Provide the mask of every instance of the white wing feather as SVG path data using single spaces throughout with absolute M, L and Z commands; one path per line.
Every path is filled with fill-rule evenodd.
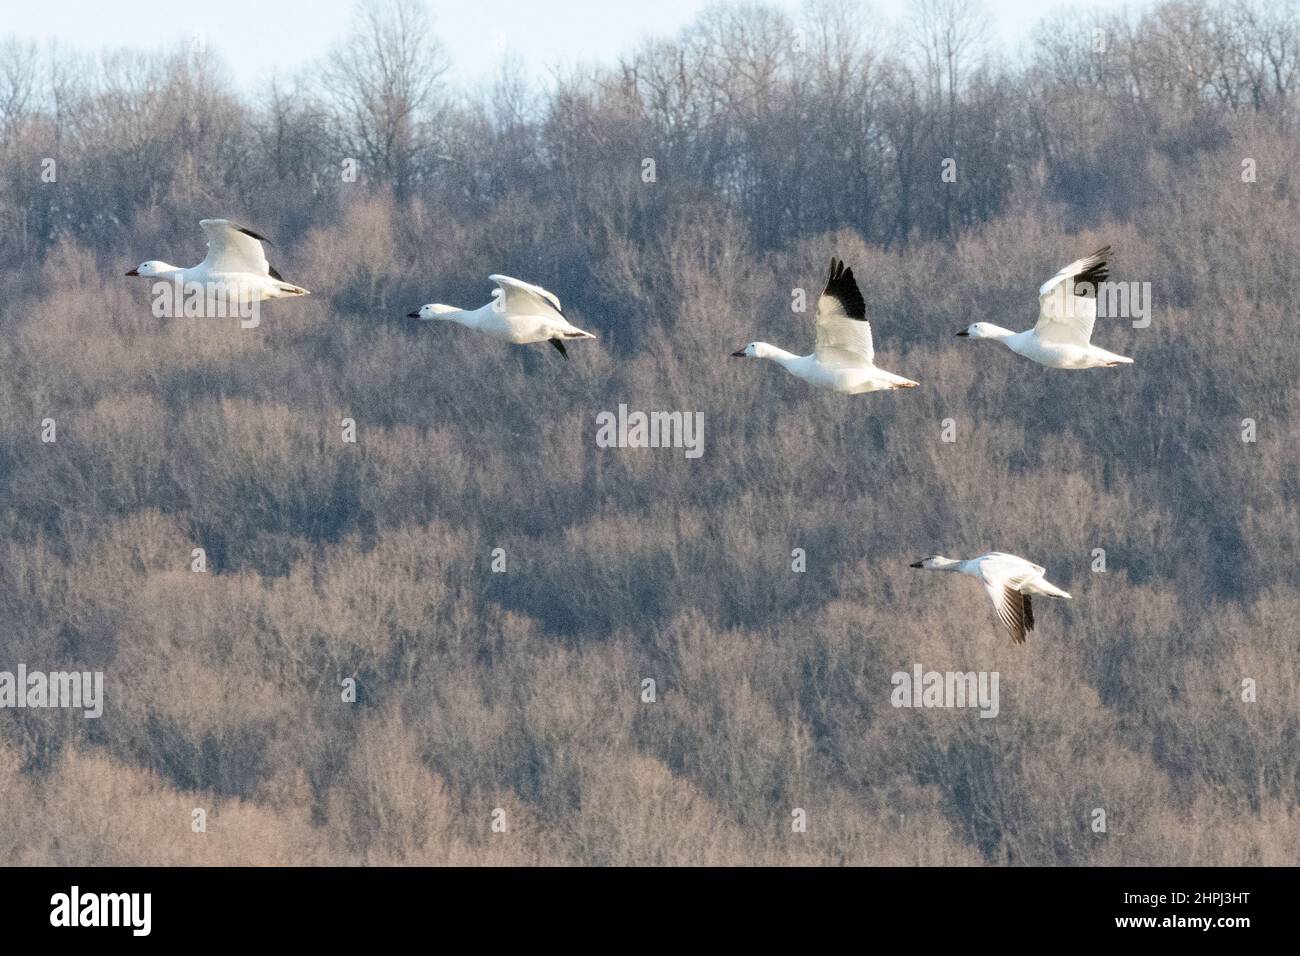
M 1097 313 L 1097 299 L 1095 294 L 1087 297 L 1073 294 L 1072 279 L 1100 266 L 1104 277 L 1104 263 L 1110 252 L 1109 246 L 1093 254 L 1070 263 L 1040 287 L 1040 316 L 1034 330 L 1038 338 L 1048 342 L 1085 347 L 1089 345 Z
M 818 300 L 815 323 L 815 355 L 819 363 L 826 366 L 874 366 L 874 344 L 869 321 L 850 315 L 843 298 L 851 299 L 857 312 L 862 313 L 862 297 L 851 271 L 836 259 L 832 259 L 830 280 Z
M 1026 611 L 1020 591 L 1025 582 L 1041 576 L 1046 570 L 1017 556 L 995 552 L 979 558 L 979 572 L 1000 621 L 1016 643 L 1024 642 L 1026 630 L 1032 629 L 1032 616 Z
M 201 220 L 199 224 L 208 238 L 208 252 L 201 265 L 211 272 L 224 273 L 250 273 L 269 277 L 269 266 L 260 240 L 246 233 L 230 221 L 221 219 Z
M 497 285 L 505 299 L 505 310 L 515 312 L 527 312 L 530 306 L 540 305 L 544 309 L 562 313 L 560 301 L 555 295 L 540 287 L 501 274 L 493 274 L 488 277 Z

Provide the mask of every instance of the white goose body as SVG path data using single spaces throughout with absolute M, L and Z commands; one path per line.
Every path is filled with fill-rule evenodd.
M 409 314 L 410 318 L 451 321 L 512 344 L 527 344 L 548 341 L 567 358 L 567 351 L 562 343 L 567 339 L 594 339 L 594 335 L 574 326 L 563 316 L 558 298 L 545 289 L 502 275 L 494 274 L 488 277 L 499 287 L 493 292 L 493 300 L 477 309 L 467 310 L 439 304 L 428 304 Z
M 957 560 L 939 556 L 932 556 L 913 563 L 910 567 L 942 571 L 952 571 L 975 577 L 984 584 L 1000 621 L 1009 633 L 1014 643 L 1024 643 L 1027 634 L 1035 628 L 1030 594 L 1070 600 L 1072 595 L 1046 580 L 1044 568 L 1018 556 L 1000 552 L 991 552 L 969 560 Z
M 1083 345 L 1048 341 L 1041 338 L 1034 329 L 1017 333 L 986 323 L 976 323 L 982 328 L 979 333 L 968 331 L 969 336 L 977 338 L 991 338 L 999 341 L 1012 351 L 1045 366 L 1064 369 L 1081 369 L 1103 367 L 1111 367 L 1122 364 L 1132 364 L 1133 360 L 1089 344 Z
M 763 358 L 776 362 L 796 377 L 814 386 L 846 394 L 856 394 L 900 387 L 915 387 L 917 383 L 878 368 L 849 364 L 836 366 L 821 361 L 816 354 L 799 356 L 764 342 L 751 343 L 754 352 L 745 352 L 745 357 Z
M 813 354 L 800 356 L 765 342 L 752 342 L 732 355 L 736 357 L 767 359 L 780 365 L 791 374 L 813 386 L 846 394 L 856 394 L 891 389 L 916 387 L 918 383 L 875 366 L 872 333 L 865 314 L 865 303 L 850 269 L 837 259 L 832 258 L 829 278 L 817 304 L 815 348 Z
M 1081 369 L 1133 364 L 1132 359 L 1092 345 L 1090 341 L 1097 313 L 1096 288 L 1109 277 L 1107 261 L 1111 249 L 1107 246 L 1090 255 L 1066 266 L 1039 288 L 1040 316 L 1034 328 L 1018 333 L 987 322 L 978 322 L 959 332 L 958 336 L 999 341 L 1012 351 L 1045 366 L 1064 369 Z
M 246 302 L 311 294 L 307 290 L 285 281 L 267 261 L 262 243 L 270 241 L 258 234 L 225 219 L 206 219 L 198 223 L 208 238 L 208 251 L 204 260 L 193 267 L 179 267 L 160 260 L 148 260 L 125 275 L 155 278 L 182 283 L 187 290 L 195 286 L 222 286 L 231 298 Z

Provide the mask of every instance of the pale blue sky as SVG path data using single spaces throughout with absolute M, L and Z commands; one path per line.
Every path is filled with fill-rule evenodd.
M 310 65 L 347 33 L 353 2 L 349 0 L 175 0 L 161 4 L 110 0 L 40 0 L 26 5 L 5 0 L 9 13 L 0 23 L 0 37 L 13 33 L 41 41 L 52 39 L 85 52 L 107 47 L 155 48 L 188 42 L 195 31 L 202 31 L 247 92 L 255 90 L 276 71 L 287 75 Z M 457 86 L 472 87 L 496 74 L 503 46 L 532 78 L 544 78 L 550 65 L 609 61 L 645 35 L 674 34 L 708 4 L 705 0 L 426 0 L 439 36 L 452 58 Z M 995 38 L 1012 50 L 1044 12 L 1057 7 L 1119 7 L 1123 0 L 1082 0 L 1078 3 L 1058 3 L 1048 0 L 987 0 Z M 907 0 L 863 0 L 863 11 L 875 11 L 871 22 L 900 18 L 908 8 Z M 803 0 L 768 0 L 796 14 Z

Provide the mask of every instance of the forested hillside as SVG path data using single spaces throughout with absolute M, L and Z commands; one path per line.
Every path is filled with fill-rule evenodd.
M 1124 15 L 1078 11 L 1039 23 L 1023 51 L 1003 50 L 968 3 L 925 0 L 888 32 L 851 0 L 817 0 L 801 19 L 753 2 L 713 6 L 687 28 L 538 87 L 504 61 L 491 89 L 458 86 L 419 2 L 364 3 L 322 69 L 245 96 L 215 54 L 183 48 L 83 56 L 0 40 L 0 669 L 103 671 L 105 712 L 0 709 L 0 862 L 11 864 L 543 863 L 548 864 L 1292 864 L 1300 863 L 1299 401 L 1300 13 L 1293 3 L 1168 1 Z M 1024 330 L 1037 318 L 1037 287 L 1063 265 L 1109 243 L 1112 280 L 1150 284 L 1151 320 L 1098 318 L 1093 340 L 1137 364 L 1089 371 L 1052 370 L 954 332 L 978 320 Z M 191 265 L 205 254 L 198 219 L 228 217 L 274 239 L 270 261 L 311 297 L 266 303 L 260 323 L 154 318 L 146 283 L 122 275 L 146 258 Z M 770 365 L 728 357 L 755 338 L 808 352 L 814 303 L 834 254 L 858 275 L 881 366 L 920 382 L 920 389 L 845 397 L 812 389 Z M 546 286 L 596 342 L 510 347 L 454 325 L 404 318 L 428 301 L 475 307 L 487 302 L 493 272 Z M 1037 630 L 1012 647 L 977 582 L 908 568 L 918 557 L 1010 551 L 1040 563 L 1074 600 L 1036 603 Z M 1000 673 L 1001 713 L 892 708 L 892 673 L 928 669 Z M 620 407 L 704 413 L 703 453 L 597 446 L 597 415 Z

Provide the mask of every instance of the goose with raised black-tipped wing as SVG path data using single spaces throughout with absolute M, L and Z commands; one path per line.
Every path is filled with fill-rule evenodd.
M 993 603 L 999 619 L 1015 643 L 1024 643 L 1027 633 L 1035 629 L 1031 595 L 1041 595 L 1055 598 L 1070 599 L 1070 594 L 1046 580 L 1044 568 L 1015 555 L 998 552 L 991 552 L 970 560 L 957 560 L 935 555 L 912 563 L 909 567 L 962 573 L 978 578 L 984 585 Z
M 866 318 L 865 302 L 851 270 L 835 257 L 831 259 L 829 279 L 817 303 L 815 347 L 811 355 L 799 356 L 765 342 L 753 341 L 731 355 L 735 357 L 768 359 L 780 365 L 790 373 L 814 386 L 846 394 L 855 394 L 890 389 L 917 387 L 918 383 L 877 367 L 874 362 L 874 345 L 870 325 Z
M 231 296 L 248 301 L 308 295 L 308 290 L 286 282 L 268 262 L 262 244 L 269 241 L 262 235 L 224 219 L 206 219 L 198 222 L 207 237 L 207 255 L 203 261 L 193 267 L 178 267 L 161 260 L 148 260 L 124 274 L 128 276 L 150 277 L 207 287 L 214 284 L 221 284 Z
M 1090 255 L 1070 263 L 1039 288 L 1040 316 L 1034 328 L 1017 333 L 988 322 L 978 322 L 956 333 L 956 336 L 999 341 L 1014 352 L 1046 366 L 1065 369 L 1081 369 L 1132 364 L 1134 359 L 1107 351 L 1090 343 L 1097 312 L 1097 288 L 1108 278 L 1109 245 Z
M 466 310 L 444 304 L 428 304 L 408 314 L 411 319 L 452 321 L 513 344 L 527 344 L 547 341 L 567 359 L 564 341 L 576 339 L 595 339 L 594 335 L 572 325 L 562 313 L 559 298 L 545 289 L 501 274 L 493 274 L 488 278 L 498 286 L 493 292 L 491 301 L 477 309 Z

